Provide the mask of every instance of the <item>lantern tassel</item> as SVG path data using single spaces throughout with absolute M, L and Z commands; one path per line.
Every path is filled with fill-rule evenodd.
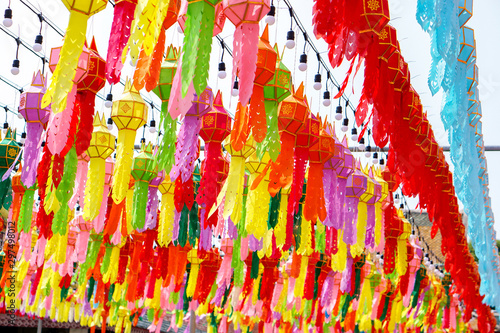
M 32 187 L 36 180 L 36 175 L 37 165 L 39 161 L 40 157 L 40 148 L 39 143 L 44 130 L 42 124 L 38 122 L 26 122 L 26 139 L 24 147 L 24 166 L 21 175 L 21 180 L 24 185 L 28 188 Z
M 51 109 L 54 114 L 61 112 L 65 109 L 67 100 L 72 95 L 68 95 L 71 90 L 78 63 L 79 57 L 82 52 L 86 36 L 88 16 L 77 11 L 71 10 L 67 29 L 63 45 L 60 52 L 60 57 L 56 68 L 54 72 L 49 86 L 42 99 L 41 107 L 45 108 L 51 103 Z
M 304 210 L 304 216 L 306 220 L 315 222 L 319 218 L 323 222 L 326 218 L 325 198 L 323 188 L 323 164 L 319 163 L 311 163 L 309 170 L 307 187 L 305 199 Z
M 175 144 L 177 136 L 177 123 L 171 116 L 168 112 L 168 103 L 164 102 L 162 105 L 162 114 L 161 114 L 163 125 L 163 133 L 162 142 L 159 149 L 158 157 L 159 169 L 164 170 L 168 173 L 170 172 L 175 162 L 175 156 L 176 146 Z
M 162 196 L 161 202 L 160 217 L 158 231 L 158 242 L 160 246 L 164 247 L 168 246 L 172 239 L 174 216 L 175 205 L 174 204 L 174 198 L 173 194 L 167 193 Z
M 252 97 L 250 104 L 250 126 L 252 129 L 252 134 L 256 142 L 259 143 L 263 141 L 266 137 L 267 128 L 266 121 L 266 112 L 264 102 L 264 90 L 262 86 L 255 84 L 254 83 Z
M 114 11 L 113 22 L 111 26 L 111 31 L 109 40 L 107 57 L 106 62 L 106 78 L 109 84 L 117 84 L 120 80 L 121 71 L 123 67 L 121 56 L 130 36 L 130 30 L 136 6 L 136 3 L 125 1 L 121 1 L 115 4 Z
M 105 177 L 105 160 L 101 158 L 91 158 L 89 163 L 87 183 L 85 185 L 85 204 L 83 208 L 83 218 L 88 221 L 93 220 L 98 216 L 101 206 L 103 196 Z
M 112 196 L 115 203 L 118 204 L 125 199 L 128 189 L 133 160 L 132 156 L 133 152 L 136 133 L 132 130 L 123 129 L 119 131 L 118 136 L 116 162 L 113 177 L 112 192 Z
M 237 211 L 241 209 L 241 207 L 243 196 L 243 191 L 245 171 L 245 161 L 243 157 L 237 156 L 233 156 L 230 163 L 229 168 L 228 176 L 224 185 L 224 187 L 228 189 L 226 193 L 224 205 L 223 216 L 226 220 L 230 216 L 232 216 L 233 211 Z M 234 221 L 232 222 L 236 223 L 239 221 Z
M 86 152 L 85 151 L 89 148 L 93 130 L 93 126 L 95 109 L 95 94 L 90 91 L 86 90 L 84 91 L 78 92 L 80 111 L 80 120 L 78 124 L 78 130 L 76 134 L 75 144 L 77 157 Z
M 268 152 L 270 157 L 275 163 L 280 153 L 281 147 L 279 132 L 278 127 L 278 103 L 273 100 L 264 100 L 265 110 L 266 115 L 267 119 L 266 122 L 267 126 L 265 139 L 261 142 L 257 142 L 257 156 L 261 159 L 265 152 Z
M 132 227 L 137 230 L 143 229 L 145 225 L 146 214 L 147 200 L 146 200 L 149 186 L 148 182 L 139 180 L 135 182 L 134 188 L 133 205 L 133 212 Z
M 24 193 L 22 201 L 20 210 L 18 223 L 23 231 L 26 233 L 28 233 L 31 227 L 31 223 L 33 210 L 34 197 L 35 189 L 29 188 Z
M 198 135 L 201 124 L 199 117 L 193 116 L 186 116 L 181 126 L 178 136 L 175 158 L 175 164 L 172 168 L 170 175 L 171 180 L 174 182 L 180 174 L 183 183 L 190 179 L 194 169 L 195 165 L 194 161 L 196 160 L 199 143 L 198 140 Z
M 71 198 L 69 204 L 70 207 L 74 208 L 78 202 L 81 207 L 84 208 L 84 192 L 87 179 L 88 169 L 88 162 L 82 158 L 78 159 L 76 177 L 76 183 L 73 196 Z

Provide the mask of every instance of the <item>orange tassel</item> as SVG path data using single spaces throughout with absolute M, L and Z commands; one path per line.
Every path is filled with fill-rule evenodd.
M 238 102 L 237 109 L 235 116 L 235 119 L 231 133 L 231 145 L 235 151 L 240 151 L 243 147 L 246 142 L 249 135 L 250 128 L 249 127 L 249 114 L 247 106 L 242 106 L 240 102 Z

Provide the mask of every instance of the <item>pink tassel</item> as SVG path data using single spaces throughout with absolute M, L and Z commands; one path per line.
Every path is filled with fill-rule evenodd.
M 256 68 L 259 37 L 259 25 L 251 23 L 243 23 L 238 27 L 237 27 L 234 35 L 233 48 L 235 51 L 233 61 L 233 82 L 235 77 L 235 67 L 239 72 L 239 99 L 243 107 L 247 105 L 252 94 Z
M 42 124 L 37 122 L 27 122 L 26 124 L 27 130 L 26 128 L 27 135 L 24 147 L 24 165 L 21 176 L 21 180 L 26 187 L 29 188 L 36 182 L 36 171 L 40 156 L 40 143 L 42 135 L 44 130 Z
M 124 47 L 127 43 L 130 36 L 130 31 L 131 25 L 134 15 L 136 4 L 128 1 L 119 1 L 114 8 L 114 14 L 109 41 L 106 65 L 106 79 L 111 84 L 115 84 L 119 82 L 122 68 L 123 68 L 123 64 L 121 60 Z
M 48 125 L 47 144 L 49 150 L 53 155 L 60 154 L 64 148 L 69 138 L 69 134 L 71 126 L 71 119 L 76 98 L 76 85 L 73 85 L 71 90 L 67 97 L 67 102 L 66 107 L 63 111 L 56 114 L 51 113 Z
M 172 85 L 170 98 L 168 106 L 168 110 L 173 120 L 185 116 L 190 107 L 195 95 L 194 87 L 192 83 L 190 85 L 186 97 L 182 98 L 182 59 L 179 59 L 177 68 Z
M 76 184 L 75 186 L 74 193 L 68 204 L 70 208 L 74 208 L 78 202 L 81 207 L 82 211 L 84 207 L 84 191 L 86 183 L 88 170 L 88 162 L 82 157 L 78 159 L 76 180 Z

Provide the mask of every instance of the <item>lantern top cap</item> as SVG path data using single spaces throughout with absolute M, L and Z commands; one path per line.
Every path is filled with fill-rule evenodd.
M 31 86 L 35 86 L 44 87 L 46 86 L 45 78 L 42 74 L 40 70 L 37 71 L 37 72 L 33 74 L 33 78 L 32 81 Z
M 172 45 L 174 44 L 170 44 L 167 49 L 167 53 L 165 58 L 164 61 L 177 61 L 180 50 L 181 49 Z
M 213 102 L 213 106 L 223 107 L 222 96 L 222 94 L 220 90 L 217 93 L 215 98 Z
M 295 91 L 294 92 L 295 97 L 302 99 L 306 99 L 304 97 L 304 85 L 302 81 L 298 89 Z M 294 89 L 293 85 L 292 88 L 293 89 Z
M 93 52 L 98 53 L 96 44 L 94 35 L 92 38 L 92 40 L 90 46 L 90 50 L 95 51 Z
M 263 41 L 267 43 L 269 43 L 269 31 L 267 23 L 262 34 L 260 38 Z M 276 53 L 278 53 L 277 51 Z
M 148 142 L 148 144 L 142 143 L 141 148 L 141 153 L 143 152 L 149 154 L 153 154 L 153 146 L 151 142 Z

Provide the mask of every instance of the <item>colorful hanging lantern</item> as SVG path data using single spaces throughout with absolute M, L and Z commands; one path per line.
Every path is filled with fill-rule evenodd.
M 148 201 L 143 199 L 147 197 L 149 182 L 157 176 L 158 172 L 156 163 L 153 155 L 151 142 L 147 145 L 142 145 L 141 151 L 138 156 L 135 157 L 131 174 L 135 180 L 133 204 L 133 214 L 132 225 L 134 229 L 139 230 L 144 228 L 146 216 L 146 205 Z
M 49 108 L 41 108 L 41 101 L 45 92 L 45 79 L 39 70 L 37 73 L 33 75 L 32 83 L 29 89 L 20 96 L 19 111 L 26 121 L 26 138 L 24 146 L 24 158 L 25 164 L 21 179 L 24 185 L 29 188 L 33 186 L 36 180 L 36 170 L 40 155 L 40 148 L 39 146 L 43 131 L 49 119 Z
M 204 171 L 200 183 L 197 199 L 198 204 L 208 213 L 215 203 L 218 194 L 217 187 L 217 170 L 218 161 L 222 154 L 221 147 L 221 143 L 229 134 L 231 130 L 231 119 L 229 115 L 222 105 L 222 96 L 219 90 L 214 100 L 212 110 L 203 115 L 200 136 L 205 142 L 205 150 Z M 216 226 L 212 222 L 217 222 L 211 219 L 208 226 L 212 227 Z M 207 214 L 205 214 L 204 229 L 207 225 Z
M 65 109 L 66 105 L 67 96 L 71 89 L 73 81 L 78 84 L 77 69 L 85 41 L 87 24 L 88 17 L 104 9 L 108 2 L 104 0 L 61 0 L 70 12 L 68 27 L 63 45 L 58 53 L 59 60 L 56 68 L 53 72 L 51 82 L 42 100 L 42 108 L 46 108 L 50 103 L 52 112 L 57 113 Z
M 212 108 L 213 98 L 213 92 L 208 86 L 203 93 L 199 97 L 195 94 L 192 100 L 191 106 L 187 112 L 177 137 L 175 157 L 175 163 L 170 172 L 170 177 L 173 182 L 180 176 L 183 183 L 185 183 L 191 176 L 195 166 L 195 161 L 198 155 L 199 147 L 198 136 L 201 126 L 201 117 Z
M 233 71 L 232 78 L 233 82 L 238 74 L 240 84 L 239 91 L 239 99 L 243 106 L 247 105 L 252 94 L 251 90 L 254 79 L 258 60 L 257 57 L 258 50 L 259 28 L 258 23 L 270 10 L 269 0 L 223 0 L 224 13 L 231 22 L 235 25 L 236 29 L 233 41 Z
M 390 19 L 389 7 L 388 0 L 363 0 L 363 7 L 361 15 L 360 28 L 359 33 L 372 32 L 376 34 L 376 35 L 380 35 L 386 25 L 389 23 Z
M 89 146 L 93 130 L 92 124 L 94 119 L 95 103 L 96 94 L 105 86 L 105 70 L 106 62 L 99 56 L 96 45 L 95 40 L 93 37 L 89 51 L 90 55 L 88 69 L 84 77 L 77 85 L 77 102 L 80 108 L 80 120 L 78 124 L 78 130 L 76 134 L 75 142 L 76 152 L 78 156 L 85 152 Z
M 113 178 L 113 187 L 112 196 L 115 203 L 118 204 L 122 202 L 126 195 L 133 160 L 132 155 L 135 140 L 136 130 L 146 123 L 148 110 L 146 104 L 138 92 L 131 84 L 130 80 L 127 79 L 123 93 L 120 99 L 114 101 L 112 109 L 111 116 L 118 129 L 117 154 Z
M 182 97 L 187 95 L 190 84 L 193 83 L 195 91 L 200 96 L 207 86 L 210 52 L 211 54 L 212 38 L 215 21 L 215 6 L 222 0 L 210 0 L 196 1 L 190 0 L 188 3 L 185 35 L 184 39 L 182 65 Z
M 318 140 L 309 148 L 309 167 L 307 187 L 306 197 L 304 207 L 304 216 L 306 220 L 315 222 L 319 218 L 321 222 L 325 221 L 327 214 L 325 204 L 325 198 L 323 178 L 323 174 L 324 164 L 331 159 L 334 154 L 335 142 L 332 136 L 328 134 L 324 127 L 326 126 L 319 122 L 320 129 L 318 135 Z M 312 134 L 314 134 L 315 129 L 311 127 Z M 311 126 L 317 125 L 316 123 Z
M 295 144 L 296 135 L 301 130 L 304 125 L 308 115 L 308 109 L 303 97 L 303 93 L 304 87 L 302 82 L 297 91 L 293 91 L 293 94 L 282 101 L 279 107 L 278 113 L 278 117 L 281 142 L 281 152 L 277 160 L 273 165 L 271 172 L 269 187 L 269 193 L 273 196 L 278 192 L 280 188 L 287 187 L 291 184 L 293 172 L 293 151 Z
M 106 78 L 109 84 L 117 84 L 120 80 L 121 71 L 123 67 L 122 59 L 122 54 L 130 36 L 130 30 L 133 19 L 136 6 L 138 1 L 136 0 L 117 0 L 114 7 L 113 21 L 109 39 L 106 63 Z
M 7 172 L 19 162 L 19 155 L 21 148 L 17 141 L 15 140 L 16 134 L 16 129 L 12 132 L 9 127 L 2 141 L 0 141 L 0 180 L 1 178 L 0 187 L 0 210 L 3 206 L 7 211 L 11 204 L 11 198 L 7 200 L 7 193 L 10 188 L 11 184 L 11 178 L 9 178 Z
M 229 166 L 229 170 L 227 180 L 224 186 L 226 191 L 222 190 L 225 194 L 225 199 L 223 215 L 227 219 L 230 215 L 234 224 L 237 224 L 241 218 L 241 212 L 243 200 L 243 194 L 245 179 L 245 160 L 251 156 L 255 151 L 255 143 L 252 137 L 249 137 L 242 149 L 238 151 L 234 150 L 230 137 L 227 137 L 224 143 L 224 147 L 231 156 L 231 162 Z
M 167 49 L 167 54 L 161 67 L 158 85 L 152 90 L 162 101 L 161 114 L 161 121 L 163 124 L 163 135 L 158 158 L 159 168 L 169 172 L 172 166 L 175 162 L 175 147 L 177 123 L 171 116 L 168 111 L 168 104 L 173 82 L 177 68 L 177 63 L 180 49 L 170 45 Z
M 83 208 L 83 218 L 88 221 L 96 218 L 103 207 L 101 205 L 104 190 L 106 171 L 106 159 L 115 151 L 115 136 L 111 134 L 106 125 L 104 114 L 100 117 L 99 112 L 94 119 L 94 127 L 89 147 L 85 154 L 90 158 L 87 181 L 85 188 L 85 204 Z
M 356 238 L 357 232 L 356 227 L 356 223 L 358 216 L 358 204 L 361 197 L 366 191 L 368 187 L 367 178 L 360 170 L 359 162 L 358 161 L 354 171 L 349 177 L 347 181 L 346 193 L 344 233 L 343 238 L 344 242 L 349 245 L 352 245 L 356 243 Z
M 167 174 L 164 179 L 160 184 L 158 188 L 162 194 L 161 201 L 161 205 L 159 221 L 158 228 L 158 244 L 163 247 L 168 246 L 172 239 L 172 235 L 174 218 L 174 212 L 175 208 L 174 203 L 174 194 L 175 184 L 170 181 L 170 178 Z
M 257 66 L 255 74 L 254 84 L 250 106 L 249 121 L 250 128 L 252 129 L 252 134 L 256 142 L 261 142 L 265 139 L 267 130 L 266 121 L 266 112 L 264 102 L 264 85 L 268 83 L 273 78 L 276 67 L 277 53 L 271 46 L 269 43 L 269 39 L 268 26 L 266 26 L 262 35 L 259 40 L 257 59 Z
M 266 150 L 274 162 L 277 158 L 280 152 L 280 143 L 278 125 L 278 104 L 291 94 L 291 73 L 281 60 L 281 58 L 278 53 L 277 44 L 274 48 L 277 56 L 273 78 L 264 86 L 264 104 L 266 112 L 266 120 L 267 126 L 266 137 L 263 142 L 257 143 L 257 154 L 260 158 Z
M 9 219 L 13 221 L 19 221 L 19 217 L 21 205 L 25 191 L 23 184 L 21 183 L 22 163 L 20 163 L 17 171 L 12 177 L 12 185 L 11 185 L 13 193 L 13 201 L 12 209 L 10 213 Z M 25 233 L 29 232 L 29 226 Z M 19 229 L 20 227 L 22 231 L 22 225 L 19 225 Z

